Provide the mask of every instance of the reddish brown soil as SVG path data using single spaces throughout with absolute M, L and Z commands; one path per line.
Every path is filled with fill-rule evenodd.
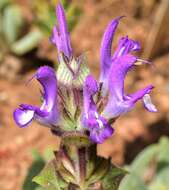
M 113 161 L 117 164 L 129 163 L 139 151 L 149 144 L 155 142 L 163 135 L 169 135 L 169 73 L 167 68 L 169 67 L 169 53 L 157 58 L 153 62 L 154 67 L 147 67 L 139 68 L 129 74 L 126 81 L 126 91 L 132 92 L 150 83 L 154 84 L 155 88 L 152 95 L 153 99 L 159 111 L 157 114 L 149 113 L 143 109 L 141 103 L 136 106 L 135 110 L 120 118 L 113 126 L 116 130 L 115 135 L 108 141 L 98 147 L 98 153 L 106 157 L 111 156 Z M 37 83 L 33 81 L 29 85 L 25 85 L 26 81 L 29 79 L 33 72 L 27 74 L 19 81 L 8 81 L 4 79 L 0 80 L 0 161 L 0 190 L 21 190 L 23 180 L 32 161 L 31 150 L 35 148 L 42 151 L 49 145 L 53 145 L 57 147 L 59 142 L 57 138 L 52 136 L 48 129 L 42 127 L 36 123 L 34 123 L 27 128 L 21 129 L 17 127 L 13 120 L 12 113 L 15 108 L 21 103 L 25 103 L 38 104 L 39 100 L 39 87 Z M 73 45 L 77 54 L 85 51 L 87 55 L 92 74 L 93 73 L 97 78 L 99 73 L 99 50 L 101 38 L 105 27 L 110 20 L 115 17 L 121 15 L 127 15 L 127 16 L 120 25 L 117 35 L 115 38 L 115 44 L 117 44 L 117 38 L 121 35 L 128 33 L 131 38 L 138 39 L 144 46 L 151 24 L 152 12 L 150 19 L 147 19 L 146 15 L 150 15 L 150 10 L 145 8 L 145 12 L 143 18 L 139 19 L 134 18 L 135 12 L 135 5 L 134 1 L 112 1 L 87 0 L 84 6 L 84 15 L 72 34 Z

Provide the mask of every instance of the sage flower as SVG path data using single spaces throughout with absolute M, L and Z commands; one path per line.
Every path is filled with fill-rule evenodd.
M 128 55 L 121 56 L 114 61 L 113 65 L 110 70 L 110 74 L 108 79 L 109 89 L 108 104 L 105 106 L 104 113 L 108 118 L 112 118 L 117 117 L 133 109 L 134 106 L 136 102 L 144 97 L 145 95 L 150 93 L 154 86 L 150 85 L 141 90 L 139 90 L 133 94 L 125 95 L 124 90 L 124 80 L 127 73 L 130 70 L 134 67 L 137 60 L 137 58 L 133 56 L 128 54 Z
M 140 44 L 136 41 L 129 39 L 128 36 L 121 38 L 117 48 L 113 55 L 112 55 L 111 51 L 112 47 L 112 42 L 114 35 L 116 29 L 118 25 L 120 20 L 123 17 L 118 17 L 110 22 L 103 36 L 100 53 L 101 55 L 101 66 L 100 83 L 102 83 L 102 95 L 104 96 L 108 95 L 109 99 L 104 111 L 104 114 L 111 117 L 116 117 L 131 110 L 133 106 L 139 99 L 143 99 L 144 106 L 148 111 L 155 112 L 157 111 L 156 107 L 152 104 L 150 96 L 148 95 L 153 88 L 152 84 L 146 87 L 146 88 L 135 93 L 130 95 L 124 95 L 124 80 L 126 75 L 128 71 L 132 69 L 141 61 L 140 65 L 141 64 L 149 64 L 149 62 L 138 59 L 136 56 L 131 56 L 131 52 L 140 50 Z
M 122 17 L 119 17 L 111 21 L 104 33 L 101 45 L 100 53 L 101 71 L 99 81 L 96 81 L 90 73 L 85 61 L 84 56 L 74 57 L 70 43 L 70 39 L 67 27 L 64 10 L 60 2 L 56 8 L 56 12 L 58 21 L 58 26 L 54 26 L 52 36 L 49 40 L 57 47 L 58 53 L 58 66 L 57 71 L 47 66 L 40 67 L 35 74 L 34 77 L 41 85 L 43 90 L 42 94 L 43 102 L 40 107 L 26 104 L 21 104 L 14 112 L 14 118 L 16 123 L 21 127 L 27 126 L 33 119 L 50 128 L 54 134 L 65 135 L 72 133 L 79 133 L 90 139 L 93 143 L 102 143 L 111 136 L 114 132 L 112 125 L 115 120 L 120 116 L 132 110 L 138 100 L 142 100 L 146 109 L 152 112 L 158 111 L 152 102 L 149 94 L 152 90 L 154 86 L 150 85 L 132 94 L 126 94 L 124 91 L 124 80 L 129 70 L 134 69 L 137 65 L 148 64 L 150 62 L 139 59 L 131 53 L 140 50 L 140 44 L 136 41 L 129 39 L 128 36 L 122 37 L 119 41 L 117 48 L 112 55 L 112 43 L 115 32 Z
M 124 17 L 118 17 L 110 22 L 104 33 L 101 44 L 100 53 L 101 68 L 100 81 L 102 84 L 102 88 L 104 92 L 104 95 L 106 95 L 108 91 L 108 79 L 110 72 L 110 68 L 113 67 L 115 59 L 123 55 L 125 55 L 132 52 L 132 51 L 136 51 L 140 50 L 140 46 L 139 42 L 129 39 L 128 40 L 128 36 L 124 37 L 122 37 L 119 41 L 118 46 L 116 50 L 112 56 L 112 43 L 114 36 L 116 30 L 120 20 L 120 19 Z
M 143 100 L 144 105 L 147 110 L 151 112 L 156 112 L 157 110 L 153 103 L 152 103 L 149 95 L 154 86 L 149 85 L 143 89 L 139 90 L 132 94 L 125 94 L 124 89 L 124 81 L 127 73 L 137 65 L 146 64 L 150 62 L 139 59 L 135 56 L 130 53 L 140 50 L 140 44 L 136 41 L 129 39 L 128 36 L 122 37 L 119 41 L 118 46 L 113 55 L 111 54 L 112 48 L 112 43 L 115 32 L 120 20 L 123 17 L 119 17 L 111 21 L 104 33 L 101 45 L 100 55 L 101 61 L 101 71 L 100 75 L 99 86 L 92 76 L 88 76 L 84 84 L 83 92 L 84 110 L 82 118 L 82 122 L 85 127 L 87 127 L 90 132 L 90 137 L 94 142 L 98 143 L 102 143 L 106 139 L 112 135 L 114 131 L 109 122 L 113 119 L 114 120 L 118 117 L 130 111 L 134 108 L 135 104 L 138 100 Z M 97 93 L 101 94 L 99 98 L 101 103 L 103 101 L 102 110 L 98 112 L 98 107 L 99 107 L 94 99 L 94 95 L 98 98 Z
M 26 126 L 34 119 L 45 125 L 49 126 L 52 125 L 56 125 L 58 120 L 59 114 L 58 116 L 57 99 L 57 81 L 55 73 L 55 71 L 51 68 L 47 66 L 42 66 L 44 67 L 40 67 L 34 76 L 35 80 L 36 78 L 43 88 L 43 92 L 42 96 L 43 98 L 43 102 L 41 106 L 40 107 L 31 105 L 23 104 L 20 105 L 14 112 L 14 117 L 15 121 L 20 127 L 24 127 Z

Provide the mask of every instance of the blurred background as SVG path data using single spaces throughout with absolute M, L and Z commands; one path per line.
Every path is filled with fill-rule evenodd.
M 157 143 L 162 136 L 169 136 L 169 29 L 169 0 L 70 0 L 63 0 L 62 2 L 66 11 L 74 54 L 78 56 L 82 53 L 86 53 L 88 60 L 88 64 L 94 76 L 98 79 L 99 73 L 99 51 L 101 39 L 106 26 L 113 18 L 123 15 L 127 16 L 121 22 L 118 28 L 114 39 L 113 48 L 115 48 L 120 36 L 128 35 L 131 39 L 138 40 L 141 44 L 142 48 L 138 55 L 142 58 L 153 62 L 152 66 L 142 66 L 129 73 L 125 81 L 125 90 L 129 93 L 141 88 L 148 84 L 152 83 L 155 87 L 152 94 L 152 99 L 158 109 L 158 113 L 148 113 L 143 107 L 141 103 L 138 103 L 135 109 L 131 112 L 120 118 L 114 125 L 116 131 L 114 136 L 103 144 L 98 146 L 98 154 L 106 157 L 110 156 L 115 164 L 121 165 L 131 164 L 135 157 L 146 147 L 153 143 Z M 18 128 L 13 120 L 13 110 L 21 103 L 39 104 L 39 100 L 40 94 L 39 90 L 40 86 L 34 81 L 28 84 L 27 83 L 37 68 L 43 65 L 48 65 L 53 67 L 57 67 L 57 52 L 54 46 L 49 43 L 49 37 L 52 31 L 52 26 L 56 23 L 55 10 L 56 0 L 0 0 L 0 190 L 33 190 L 34 185 L 30 187 L 31 176 L 30 172 L 30 168 L 38 159 L 42 161 L 34 171 L 35 173 L 39 173 L 38 167 L 42 168 L 45 161 L 46 157 L 50 157 L 50 149 L 57 149 L 59 142 L 59 138 L 52 136 L 48 129 L 42 127 L 36 123 L 31 124 L 28 128 L 22 129 Z M 28 179 L 25 183 L 25 178 Z

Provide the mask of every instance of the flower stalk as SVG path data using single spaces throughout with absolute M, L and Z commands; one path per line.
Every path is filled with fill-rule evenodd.
M 54 153 L 56 158 L 52 162 L 53 166 L 47 167 L 37 176 L 33 180 L 43 186 L 47 190 L 51 188 L 48 184 L 52 184 L 54 189 L 77 190 L 108 190 L 107 186 L 111 186 L 113 190 L 117 189 L 121 180 L 125 175 L 126 171 L 112 165 L 110 159 L 105 159 L 101 157 L 97 156 L 96 144 L 92 144 L 89 140 L 87 136 L 80 134 L 75 134 L 71 134 L 67 134 L 67 136 L 63 137 L 61 142 L 60 149 Z M 54 168 L 54 171 L 48 179 L 50 180 L 44 179 L 48 181 L 41 180 L 45 173 L 49 173 L 50 167 Z M 51 179 L 54 179 L 58 181 L 56 188 Z M 108 181 L 109 177 L 113 181 Z M 60 184 L 60 187 L 57 185 Z

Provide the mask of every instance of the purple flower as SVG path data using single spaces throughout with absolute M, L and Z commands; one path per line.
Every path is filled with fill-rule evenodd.
M 105 118 L 98 114 L 96 105 L 94 101 L 93 96 L 98 92 L 98 88 L 97 81 L 90 75 L 88 76 L 87 76 L 85 81 L 83 90 L 83 94 L 84 100 L 83 98 L 84 104 L 84 112 L 82 118 L 82 120 L 83 126 L 87 128 L 90 132 L 90 138 L 93 142 L 98 143 L 103 143 L 103 141 L 112 135 L 114 130 L 113 129 L 109 123 L 107 122 Z
M 113 55 L 112 60 L 113 60 L 123 55 L 125 55 L 133 51 L 137 51 L 141 49 L 139 42 L 129 39 L 128 40 L 128 36 L 124 37 L 122 37 L 119 41 L 118 47 L 117 48 L 114 54 Z
M 102 95 L 105 96 L 107 95 L 108 91 L 108 80 L 110 69 L 112 66 L 114 62 L 114 60 L 120 56 L 125 55 L 133 51 L 137 51 L 140 50 L 140 46 L 139 42 L 129 39 L 128 40 L 128 36 L 124 37 L 123 36 L 120 40 L 117 48 L 113 56 L 111 52 L 112 48 L 112 43 L 115 32 L 121 18 L 124 18 L 122 17 L 118 17 L 110 22 L 110 23 L 106 29 L 102 39 L 100 52 L 101 66 L 100 82 L 102 83 Z
M 58 27 L 56 26 L 54 26 L 53 30 L 53 34 L 50 39 L 52 43 L 56 46 L 58 50 L 58 54 L 62 53 L 68 58 L 70 58 L 72 55 L 72 49 L 70 43 L 70 38 L 69 33 L 67 27 L 66 19 L 63 7 L 62 6 L 59 2 L 56 8 L 56 12 L 58 23 Z
M 101 43 L 100 56 L 101 63 L 101 67 L 100 82 L 102 82 L 104 83 L 108 73 L 109 73 L 109 70 L 111 66 L 112 52 L 111 54 L 112 47 L 112 43 L 114 35 L 115 32 L 121 18 L 122 17 L 119 17 L 111 21 L 104 33 L 103 38 Z
M 130 95 L 124 95 L 124 80 L 126 75 L 128 71 L 134 67 L 140 60 L 135 57 L 130 55 L 131 52 L 140 50 L 140 44 L 136 41 L 129 39 L 127 36 L 120 39 L 118 46 L 116 50 L 112 56 L 111 51 L 113 36 L 121 18 L 120 16 L 112 21 L 108 26 L 103 36 L 101 47 L 101 68 L 100 81 L 102 84 L 102 96 L 105 97 L 109 94 L 108 102 L 105 109 L 103 113 L 106 117 L 112 117 L 110 118 L 116 117 L 131 110 L 136 102 L 140 99 L 143 99 L 144 107 L 149 111 L 153 112 L 158 111 L 152 103 L 149 95 L 148 95 L 153 87 L 151 85 L 142 90 L 139 91 L 134 94 Z M 145 63 L 149 63 L 150 62 L 142 61 Z
M 109 86 L 109 93 L 108 102 L 103 112 L 103 116 L 104 115 L 108 118 L 114 118 L 119 116 L 131 110 L 134 106 L 136 102 L 144 97 L 145 95 L 150 93 L 154 86 L 150 85 L 145 88 L 134 93 L 129 95 L 125 95 L 124 92 L 124 80 L 126 75 L 128 71 L 132 69 L 137 61 L 136 57 L 135 57 L 131 55 L 124 55 L 119 57 L 114 61 L 113 65 L 110 70 L 109 81 L 108 80 Z M 152 109 L 148 111 L 155 111 L 157 110 L 152 110 Z
M 43 102 L 41 106 L 41 107 L 34 106 L 25 104 L 21 104 L 19 108 L 17 108 L 14 112 L 14 117 L 15 121 L 20 127 L 24 127 L 26 126 L 34 119 L 45 125 L 56 125 L 58 121 L 57 99 L 57 81 L 55 73 L 55 71 L 51 68 L 47 66 L 42 66 L 44 67 L 39 68 L 34 77 L 35 78 L 39 81 L 43 88 Z
M 158 111 L 151 101 L 150 93 L 154 86 L 150 85 L 132 94 L 125 94 L 124 89 L 124 80 L 129 70 L 133 69 L 137 65 L 150 63 L 142 60 L 130 54 L 134 51 L 140 50 L 140 44 L 136 41 L 129 39 L 128 36 L 122 37 L 119 41 L 118 46 L 113 55 L 111 52 L 113 37 L 120 20 L 123 17 L 119 17 L 113 20 L 108 26 L 104 34 L 101 46 L 101 71 L 99 85 L 92 75 L 88 75 L 89 71 L 82 61 L 73 57 L 70 42 L 70 38 L 68 33 L 64 11 L 62 5 L 59 3 L 56 10 L 59 25 L 54 27 L 51 39 L 58 49 L 59 59 L 60 63 L 57 72 L 57 78 L 55 72 L 53 69 L 47 66 L 41 67 L 34 76 L 42 86 L 43 90 L 43 104 L 39 107 L 25 104 L 21 104 L 14 112 L 14 118 L 17 124 L 21 127 L 25 127 L 34 119 L 43 124 L 52 128 L 53 132 L 63 135 L 67 131 L 77 131 L 84 132 L 85 130 L 89 131 L 89 138 L 95 143 L 102 143 L 114 133 L 114 130 L 111 125 L 117 117 L 133 109 L 138 100 L 142 100 L 146 109 L 152 112 Z M 58 78 L 59 88 L 59 96 L 57 99 L 57 93 L 58 89 L 57 82 Z M 57 128 L 53 128 L 53 126 L 57 126 Z

